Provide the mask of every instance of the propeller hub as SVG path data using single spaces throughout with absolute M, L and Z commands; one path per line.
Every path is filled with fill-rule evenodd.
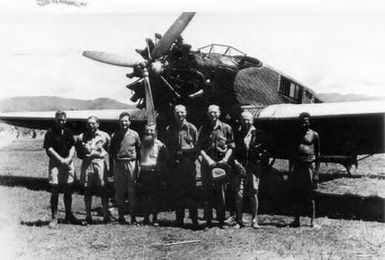
M 152 63 L 151 66 L 151 70 L 155 73 L 159 75 L 163 72 L 163 65 L 160 61 L 156 61 Z

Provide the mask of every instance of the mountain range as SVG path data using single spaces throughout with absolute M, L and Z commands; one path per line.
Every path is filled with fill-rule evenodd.
M 131 105 L 116 101 L 116 100 L 108 98 L 99 98 L 92 100 L 87 100 L 68 98 L 64 98 L 53 96 L 26 96 L 22 97 L 14 97 L 0 100 L 0 111 L 3 112 L 32 111 L 54 111 L 59 109 L 68 110 L 82 110 L 105 109 L 130 109 L 135 108 L 135 105 Z M 340 102 L 357 101 L 380 100 L 385 100 L 385 97 L 377 97 L 353 94 L 323 93 L 317 95 L 325 102 Z

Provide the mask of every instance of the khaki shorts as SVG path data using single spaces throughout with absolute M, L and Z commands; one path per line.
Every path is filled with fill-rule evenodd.
M 91 161 L 83 160 L 81 168 L 81 172 L 80 179 L 81 184 L 84 188 L 93 187 L 99 187 L 104 186 L 106 180 L 105 171 L 106 173 L 106 168 L 105 161 L 102 159 L 95 159 Z
M 74 164 L 72 161 L 71 164 L 67 166 L 59 165 L 50 161 L 49 164 L 48 175 L 49 173 L 49 183 L 52 185 L 72 184 L 75 180 L 75 169 Z

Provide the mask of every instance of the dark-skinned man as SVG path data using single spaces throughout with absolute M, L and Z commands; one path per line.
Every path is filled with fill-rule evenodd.
M 311 221 L 310 226 L 317 228 L 321 227 L 314 223 L 315 215 L 315 204 L 313 191 L 317 186 L 319 178 L 318 174 L 320 162 L 320 141 L 318 133 L 310 128 L 310 113 L 304 112 L 299 115 L 299 125 L 298 134 L 295 141 L 294 156 L 291 162 L 292 171 L 290 175 L 292 186 L 293 184 L 293 198 L 295 202 L 295 218 L 291 225 L 292 227 L 300 227 L 300 217 L 308 207 L 311 207 Z
M 75 179 L 75 170 L 73 160 L 75 152 L 75 140 L 72 131 L 65 127 L 67 117 L 65 111 L 60 110 L 55 113 L 55 126 L 46 132 L 43 146 L 49 158 L 49 166 L 48 170 L 49 176 L 49 181 L 51 188 L 51 195 L 50 202 L 52 214 L 52 218 L 49 224 L 49 228 L 55 228 L 58 222 L 57 217 L 58 203 L 59 189 L 62 188 L 64 195 L 65 217 L 65 222 L 76 224 L 81 224 L 81 221 L 75 218 L 71 211 L 73 187 Z
M 196 186 L 196 168 L 195 164 L 196 156 L 196 146 L 198 135 L 197 128 L 192 124 L 186 120 L 187 112 L 186 107 L 182 105 L 176 105 L 174 109 L 175 123 L 168 126 L 166 130 L 167 138 L 167 146 L 169 154 L 169 165 L 171 169 L 171 180 L 177 208 L 176 213 L 176 225 L 181 226 L 183 225 L 185 214 L 185 207 L 189 208 L 189 211 L 194 227 L 198 227 L 197 208 L 193 198 Z
M 220 112 L 219 106 L 215 105 L 210 105 L 207 110 L 208 122 L 201 127 L 199 131 L 198 144 L 198 148 L 202 157 L 201 172 L 203 188 L 204 188 L 206 201 L 205 206 L 205 215 L 207 228 L 208 227 L 212 226 L 212 208 L 216 206 L 217 218 L 219 221 L 219 226 L 223 229 L 225 214 L 225 174 L 229 167 L 229 162 L 235 145 L 232 128 L 228 124 L 224 123 L 219 120 Z

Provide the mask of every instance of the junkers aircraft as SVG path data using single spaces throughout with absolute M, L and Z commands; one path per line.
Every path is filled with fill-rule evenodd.
M 189 120 L 199 126 L 204 121 L 207 105 L 215 103 L 221 107 L 224 120 L 235 121 L 241 111 L 248 110 L 254 115 L 255 123 L 267 133 L 270 144 L 272 157 L 287 159 L 291 157 L 292 141 L 296 133 L 298 115 L 305 111 L 312 115 L 312 127 L 320 133 L 322 161 L 343 163 L 349 171 L 352 164 L 357 165 L 357 155 L 370 155 L 384 152 L 384 126 L 385 106 L 384 102 L 323 103 L 314 91 L 288 76 L 268 66 L 258 59 L 254 58 L 231 46 L 212 44 L 195 50 L 182 39 L 181 34 L 196 13 L 185 12 L 181 14 L 164 35 L 156 34 L 154 40 L 147 38 L 144 49 L 137 49 L 127 56 L 95 51 L 83 51 L 84 56 L 103 63 L 131 68 L 126 77 L 137 79 L 126 87 L 134 93 L 130 100 L 137 103 L 137 109 L 131 111 L 133 123 L 133 127 L 141 128 L 146 123 L 157 123 L 160 130 L 172 120 L 172 109 L 175 104 L 185 104 L 189 112 Z M 77 132 L 81 131 L 85 120 L 90 115 L 97 115 L 100 119 L 102 128 L 110 132 L 117 126 L 118 110 L 93 110 L 91 111 L 68 111 L 68 125 Z M 42 129 L 46 129 L 52 125 L 54 112 L 1 113 L 0 119 L 12 125 Z

